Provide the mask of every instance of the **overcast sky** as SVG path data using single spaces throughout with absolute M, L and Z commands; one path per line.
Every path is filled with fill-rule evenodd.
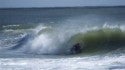
M 117 4 L 117 6 L 121 5 L 125 5 L 125 0 L 0 0 L 0 8 L 16 7 L 64 7 L 79 6 L 116 6 Z

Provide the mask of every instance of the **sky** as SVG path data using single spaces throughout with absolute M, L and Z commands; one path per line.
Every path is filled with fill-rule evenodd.
M 12 8 L 19 7 L 17 8 L 22 7 L 68 7 L 83 6 L 114 6 L 125 5 L 125 0 L 0 0 L 0 8 Z

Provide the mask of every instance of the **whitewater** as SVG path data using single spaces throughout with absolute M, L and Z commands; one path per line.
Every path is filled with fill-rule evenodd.
M 79 7 L 77 8 L 33 8 L 27 9 L 23 8 L 15 9 L 0 9 L 0 62 L 0 70 L 125 70 L 125 19 L 124 21 L 125 15 L 125 7 Z M 72 53 L 71 49 L 72 49 L 74 45 L 78 44 L 79 43 L 80 44 L 81 52 L 79 53 Z M 76 49 L 72 51 L 76 52 Z

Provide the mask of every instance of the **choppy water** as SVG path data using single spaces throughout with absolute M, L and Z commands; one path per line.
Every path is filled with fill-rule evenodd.
M 41 8 L 33 9 L 34 8 L 28 9 L 0 9 L 0 63 L 0 69 L 5 70 L 11 70 L 9 69 L 18 70 L 56 70 L 70 70 L 68 69 L 75 70 L 124 70 L 125 68 L 125 43 L 124 45 L 125 39 L 125 7 L 95 7 L 91 8 L 49 8 L 39 9 Z M 82 48 L 82 52 L 78 54 L 71 54 L 71 49 L 76 43 L 80 43 L 80 45 Z

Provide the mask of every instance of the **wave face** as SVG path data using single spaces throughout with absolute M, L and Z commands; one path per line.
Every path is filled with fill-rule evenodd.
M 93 53 L 97 52 L 102 53 L 114 52 L 123 53 L 123 49 L 125 48 L 125 43 L 124 45 L 125 39 L 125 27 L 124 22 L 125 24 L 124 15 L 124 7 L 120 8 L 92 8 L 94 9 L 89 8 L 67 9 L 57 9 L 51 10 L 53 9 L 46 9 L 41 15 L 38 9 L 35 9 L 34 12 L 30 9 L 31 10 L 26 10 L 22 9 L 22 14 L 19 9 L 11 11 L 17 11 L 17 13 L 12 17 L 14 17 L 11 21 L 12 23 L 1 24 L 0 29 L 0 54 L 3 55 L 7 54 L 12 55 L 16 55 L 20 54 L 23 55 L 30 54 L 53 55 L 63 55 L 72 54 L 71 50 L 75 44 L 79 43 L 81 45 L 79 45 L 81 49 L 80 50 L 82 54 L 87 53 Z M 31 11 L 28 16 L 33 16 L 28 18 L 25 17 L 26 25 L 25 22 L 17 23 L 19 21 L 16 21 L 12 20 L 18 16 L 21 15 L 21 20 L 22 22 L 22 18 L 25 14 L 23 13 L 26 11 Z M 29 22 L 28 24 L 29 19 L 33 21 L 35 17 L 39 18 L 41 20 L 40 23 L 36 22 L 31 23 Z M 5 9 L 3 13 L 4 17 L 8 17 L 9 18 L 9 10 Z M 49 17 L 47 14 L 43 15 L 46 11 L 51 12 L 49 11 L 53 12 L 56 11 L 56 13 L 54 17 L 54 13 L 49 13 Z M 9 21 L 11 19 L 5 19 L 7 23 Z M 69 11 L 70 13 L 72 9 L 72 13 L 70 15 Z M 60 11 L 64 11 L 61 14 Z M 69 13 L 64 12 L 65 10 Z M 106 10 L 108 12 L 103 12 Z M 13 13 L 11 13 L 11 17 Z M 44 18 L 43 20 L 42 22 L 42 18 Z M 5 23 L 3 22 L 1 21 L 1 23 Z M 40 11 L 42 11 L 41 8 Z M 0 13 L 2 13 L 1 10 Z M 79 11 L 74 11 L 77 10 Z
M 124 48 L 125 46 L 124 41 L 125 43 L 125 32 L 118 28 L 102 28 L 100 29 L 87 31 L 86 33 L 81 33 L 77 34 L 72 37 L 71 38 L 68 43 L 71 44 L 68 46 L 72 46 L 78 43 L 80 44 L 82 52 L 87 52 L 89 53 L 101 51 L 101 52 L 104 51 L 110 51 L 115 50 L 120 48 Z

